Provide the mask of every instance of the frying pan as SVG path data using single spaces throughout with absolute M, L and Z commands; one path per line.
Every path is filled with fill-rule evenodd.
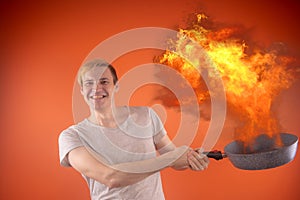
M 244 143 L 240 141 L 234 141 L 225 146 L 224 153 L 218 150 L 207 152 L 202 152 L 208 156 L 206 157 L 213 158 L 219 160 L 228 157 L 232 164 L 237 168 L 247 170 L 259 170 L 273 168 L 286 164 L 292 161 L 296 155 L 298 142 L 298 137 L 294 135 L 286 133 L 280 133 L 279 135 L 282 141 L 282 145 L 276 147 L 276 143 L 275 139 L 263 134 L 257 137 L 251 147 L 251 149 L 247 147 L 245 149 Z

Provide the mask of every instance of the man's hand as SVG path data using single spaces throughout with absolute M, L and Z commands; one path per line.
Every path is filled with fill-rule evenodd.
M 196 171 L 203 170 L 207 169 L 208 167 L 209 161 L 208 157 L 204 154 L 203 154 L 198 151 L 193 150 L 189 150 L 188 155 L 187 153 L 187 158 L 189 165 L 191 169 Z
M 181 170 L 188 169 L 189 167 L 188 158 L 187 160 L 187 155 L 190 150 L 190 148 L 186 146 L 181 146 L 176 148 L 174 148 L 176 149 L 170 152 L 175 156 L 173 157 L 177 159 L 169 166 L 176 170 Z
M 172 168 L 176 169 L 177 170 L 183 170 L 189 168 L 196 171 L 208 169 L 209 160 L 207 156 L 204 154 L 198 152 L 200 151 L 194 150 L 186 146 L 180 146 L 182 147 L 178 147 L 172 152 L 176 155 L 182 155 L 173 163 L 172 164 Z

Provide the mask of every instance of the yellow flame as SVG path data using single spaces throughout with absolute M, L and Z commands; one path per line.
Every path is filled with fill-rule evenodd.
M 201 59 L 197 53 L 197 45 L 201 45 L 205 50 L 207 54 L 217 68 L 223 80 L 226 92 L 228 106 L 238 117 L 239 121 L 243 123 L 243 126 L 237 128 L 236 133 L 236 138 L 249 143 L 259 134 L 266 133 L 270 136 L 278 133 L 279 129 L 278 123 L 275 117 L 271 111 L 272 102 L 281 90 L 290 87 L 294 75 L 286 69 L 292 58 L 276 55 L 276 52 L 264 52 L 258 49 L 250 55 L 246 53 L 247 45 L 245 42 L 231 37 L 237 30 L 234 28 L 223 28 L 214 31 L 206 29 L 201 25 L 202 21 L 208 18 L 203 14 L 198 14 L 196 22 L 191 29 L 180 29 L 177 40 L 173 42 L 172 51 L 166 51 L 160 59 L 159 62 L 170 66 L 176 69 L 190 82 L 198 97 L 199 104 L 209 97 L 209 93 L 201 81 L 201 77 L 197 70 L 201 71 L 203 69 L 195 69 L 196 66 L 206 67 L 200 64 Z M 188 55 L 196 59 L 187 61 L 179 55 Z M 187 42 L 186 38 L 192 39 L 195 43 Z M 209 74 L 212 78 L 215 74 Z

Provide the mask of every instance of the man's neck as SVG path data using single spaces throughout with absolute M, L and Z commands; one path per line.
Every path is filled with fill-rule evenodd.
M 114 108 L 114 113 L 112 109 L 111 109 L 107 111 L 92 111 L 94 112 L 90 115 L 89 120 L 96 124 L 106 127 L 113 128 L 117 127 L 120 122 L 122 122 L 126 119 L 124 115 L 124 110 L 123 112 L 122 108 L 116 108 L 118 107 Z

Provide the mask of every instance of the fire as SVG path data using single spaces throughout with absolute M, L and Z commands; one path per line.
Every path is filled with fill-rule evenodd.
M 241 140 L 249 145 L 253 142 L 258 135 L 264 133 L 272 137 L 279 133 L 280 127 L 275 115 L 272 111 L 271 107 L 275 98 L 283 89 L 287 89 L 292 83 L 294 78 L 293 73 L 288 67 L 293 60 L 292 58 L 280 55 L 275 50 L 267 51 L 252 48 L 251 53 L 247 52 L 250 49 L 246 42 L 236 37 L 240 29 L 228 27 L 209 29 L 204 27 L 203 22 L 207 22 L 208 18 L 203 14 L 198 14 L 196 22 L 189 29 L 180 29 L 176 41 L 172 41 L 171 50 L 167 51 L 159 58 L 159 62 L 170 66 L 179 71 L 190 83 L 197 95 L 199 105 L 214 94 L 209 92 L 197 70 L 202 70 L 207 67 L 207 62 L 198 54 L 197 45 L 201 45 L 221 75 L 225 89 L 228 107 L 237 117 L 240 125 L 236 129 L 235 136 L 237 140 Z M 188 55 L 194 59 L 188 61 L 184 59 L 182 55 Z M 214 81 L 214 73 L 209 74 L 212 82 Z M 188 37 L 197 44 L 187 41 Z M 201 66 L 196 70 L 195 66 Z

